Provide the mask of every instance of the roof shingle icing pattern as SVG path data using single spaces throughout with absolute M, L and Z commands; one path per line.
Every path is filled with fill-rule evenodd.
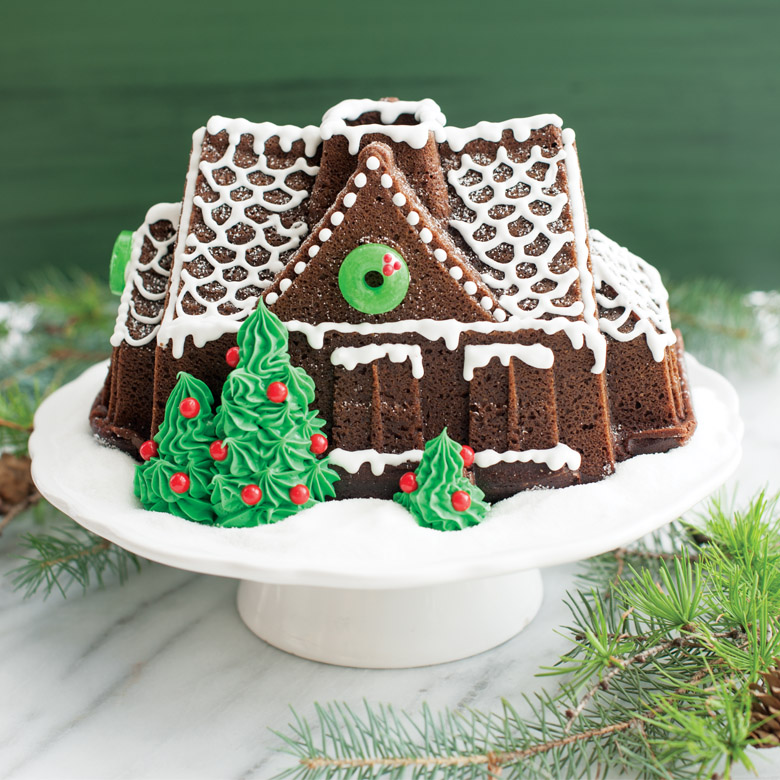
M 173 249 L 176 239 L 181 209 L 181 203 L 161 203 L 151 207 L 146 214 L 144 222 L 133 234 L 130 258 L 126 270 L 126 282 L 121 298 L 114 332 L 111 338 L 112 346 L 117 347 L 123 342 L 135 347 L 147 345 L 155 339 L 162 316 L 171 268 Z
M 660 362 L 663 358 L 665 349 L 674 345 L 676 339 L 671 322 L 668 307 L 668 295 L 658 271 L 651 265 L 607 237 L 598 230 L 592 229 L 590 233 L 593 269 L 596 289 L 596 300 L 600 310 L 599 324 L 602 331 L 618 341 L 629 341 L 643 334 L 655 360 Z

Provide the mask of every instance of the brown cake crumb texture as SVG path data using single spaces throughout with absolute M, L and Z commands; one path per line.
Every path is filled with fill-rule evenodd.
M 224 353 L 236 343 L 235 330 L 262 293 L 269 308 L 285 322 L 342 324 L 347 332 L 326 328 L 321 345 L 309 341 L 304 328 L 290 327 L 290 355 L 315 381 L 315 402 L 332 450 L 401 453 L 421 449 L 446 426 L 451 437 L 479 452 L 546 451 L 563 442 L 582 456 L 579 468 L 551 468 L 543 462 L 501 462 L 473 470 L 473 476 L 491 502 L 532 487 L 558 487 L 601 479 L 612 473 L 617 462 L 638 454 L 664 451 L 687 442 L 696 426 L 684 369 L 682 338 L 655 320 L 648 338 L 637 331 L 651 288 L 636 290 L 625 301 L 607 282 L 581 289 L 599 259 L 587 238 L 578 245 L 567 167 L 560 158 L 564 143 L 561 128 L 551 123 L 531 129 L 527 138 L 516 138 L 511 125 L 490 139 L 476 136 L 459 145 L 433 128 L 421 149 L 382 133 L 380 109 L 344 117 L 347 127 L 372 125 L 352 155 L 348 136 L 334 134 L 312 149 L 305 131 L 289 145 L 280 134 L 265 138 L 260 150 L 254 134 L 210 126 L 195 149 L 183 206 L 184 231 L 169 219 L 141 226 L 133 244 L 141 250 L 126 284 L 133 300 L 117 330 L 108 378 L 91 411 L 91 425 L 100 440 L 131 453 L 158 428 L 179 370 L 205 380 L 218 400 L 228 370 Z M 367 243 L 386 244 L 401 253 L 412 280 L 405 299 L 391 312 L 369 316 L 350 306 L 339 290 L 338 270 L 350 250 Z M 354 473 L 341 469 L 337 497 L 392 497 L 401 474 L 416 467 L 414 459 L 373 472 L 367 461 Z M 540 344 L 553 352 L 552 368 L 538 368 L 515 356 L 475 366 L 470 382 L 463 375 L 467 347 Z M 331 362 L 334 349 L 403 343 L 420 349 L 424 373 L 415 377 L 411 361 L 391 362 L 387 356 L 350 368 Z M 199 347 L 189 334 L 178 345 L 164 338 L 166 325 L 180 318 L 207 319 L 212 304 L 229 324 Z M 556 322 L 600 329 L 623 314 L 625 322 L 606 339 L 605 370 L 592 372 L 596 355 L 586 339 L 578 344 L 564 330 L 541 326 Z M 456 346 L 417 327 L 394 333 L 383 324 L 424 320 L 454 320 L 463 324 Z M 501 189 L 517 164 L 527 165 L 528 176 L 548 185 L 524 213 L 551 217 L 542 231 L 522 214 L 533 183 Z M 479 243 L 494 241 L 504 223 L 510 239 L 485 252 Z M 391 124 L 414 126 L 418 121 L 412 111 L 396 115 Z M 268 190 L 273 176 L 292 168 L 281 189 Z M 652 336 L 668 338 L 661 354 L 650 351 Z M 659 317 L 668 316 L 665 302 L 653 302 Z M 507 283 L 509 267 L 521 281 L 519 286 Z M 377 326 L 376 332 L 356 332 L 364 322 Z M 536 279 L 523 293 L 522 278 Z M 299 192 L 304 198 L 285 211 Z M 495 164 L 501 154 L 512 164 Z M 577 257 L 584 244 L 589 256 Z

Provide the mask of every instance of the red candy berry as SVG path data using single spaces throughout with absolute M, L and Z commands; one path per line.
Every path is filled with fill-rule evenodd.
M 383 259 L 384 264 L 392 264 L 395 258 L 390 252 L 384 254 Z
M 469 445 L 464 445 L 460 451 L 460 454 L 464 462 L 464 467 L 469 468 L 474 463 L 475 453 L 473 449 Z
M 228 365 L 232 368 L 234 368 L 238 365 L 240 356 L 238 347 L 235 346 L 228 349 L 225 356 L 226 361 Z
M 249 484 L 242 489 L 241 493 L 241 497 L 244 503 L 250 506 L 256 505 L 262 498 L 262 491 L 259 486 L 253 484 Z
M 453 493 L 451 497 L 451 502 L 454 509 L 459 512 L 463 512 L 469 508 L 471 504 L 471 499 L 469 494 L 464 491 L 460 490 Z
M 178 494 L 182 494 L 188 491 L 190 487 L 190 480 L 187 474 L 181 472 L 177 472 L 169 479 L 169 484 L 172 491 Z
M 192 397 L 188 397 L 183 399 L 179 406 L 180 413 L 186 418 L 190 419 L 196 417 L 200 410 L 200 405 L 198 401 Z
M 291 488 L 289 492 L 290 499 L 294 504 L 299 505 L 305 504 L 310 499 L 310 493 L 308 489 L 305 485 L 300 484 Z
M 317 455 L 324 453 L 328 446 L 328 440 L 323 434 L 315 434 L 311 436 L 311 442 L 310 451 Z
M 288 395 L 288 390 L 285 384 L 277 381 L 270 384 L 267 389 L 267 396 L 272 402 L 281 403 L 285 401 Z
M 414 472 L 407 472 L 402 475 L 399 481 L 399 488 L 405 493 L 411 493 L 417 490 L 418 486 L 416 475 Z
M 227 457 L 228 452 L 227 447 L 221 440 L 216 440 L 210 444 L 209 449 L 210 456 L 216 461 L 224 461 Z
M 401 269 L 401 264 L 400 260 L 396 259 L 394 259 L 392 265 L 393 269 L 397 271 Z
M 393 274 L 394 270 L 392 264 L 385 264 L 383 267 L 382 271 L 385 276 L 389 276 Z
M 152 458 L 157 456 L 158 452 L 156 443 L 152 440 L 149 440 L 144 442 L 139 448 L 139 454 L 144 461 L 148 461 Z

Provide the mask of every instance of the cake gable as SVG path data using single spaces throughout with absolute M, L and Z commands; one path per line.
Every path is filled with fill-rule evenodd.
M 182 212 L 182 225 L 176 248 L 168 301 L 158 340 L 160 347 L 172 342 L 174 354 L 180 356 L 188 335 L 199 346 L 235 330 L 255 307 L 258 296 L 267 288 L 308 232 L 307 200 L 318 168 L 319 128 L 283 126 L 215 116 L 193 136 L 193 147 Z
M 387 145 L 375 142 L 361 150 L 357 168 L 338 197 L 265 296 L 265 301 L 284 322 L 293 320 L 314 323 L 375 323 L 430 319 L 451 319 L 466 322 L 505 321 L 506 314 L 436 220 L 430 214 L 395 163 L 393 153 Z M 374 314 L 351 305 L 339 281 L 342 264 L 354 249 L 368 245 L 385 247 L 408 267 L 409 285 L 401 300 L 389 310 Z M 377 286 L 384 285 L 387 280 L 377 279 Z

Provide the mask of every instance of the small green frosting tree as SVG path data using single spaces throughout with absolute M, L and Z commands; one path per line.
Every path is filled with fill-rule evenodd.
M 410 511 L 420 526 L 443 531 L 457 530 L 476 525 L 484 519 L 490 505 L 484 501 L 484 493 L 479 487 L 471 483 L 464 473 L 464 459 L 461 446 L 449 437 L 445 428 L 440 435 L 427 442 L 418 469 L 403 476 L 400 481 L 401 491 L 394 495 L 394 500 Z
M 164 420 L 153 440 L 144 444 L 141 449 L 142 456 L 148 459 L 136 468 L 134 483 L 135 494 L 146 509 L 171 513 L 199 523 L 212 524 L 214 519 L 210 496 L 210 485 L 214 472 L 214 461 L 208 449 L 214 440 L 213 396 L 206 384 L 185 372 L 180 372 L 175 386 L 166 404 Z
M 222 391 L 222 403 L 216 415 L 216 434 L 225 450 L 221 459 L 215 462 L 217 472 L 212 482 L 212 501 L 219 526 L 251 526 L 276 522 L 336 494 L 332 484 L 339 478 L 326 459 L 317 457 L 328 445 L 320 432 L 325 423 L 309 407 L 314 400 L 314 383 L 302 368 L 291 365 L 288 350 L 288 332 L 281 322 L 260 300 L 257 308 L 243 324 L 238 334 L 238 364 L 228 376 Z

